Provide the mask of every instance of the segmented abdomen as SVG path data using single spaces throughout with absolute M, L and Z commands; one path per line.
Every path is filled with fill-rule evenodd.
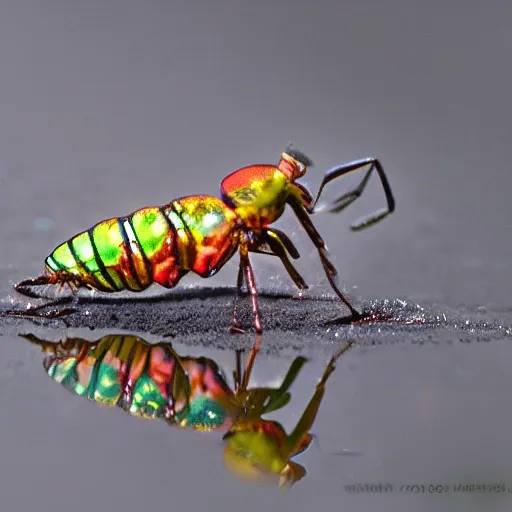
M 128 335 L 107 335 L 94 344 L 82 339 L 69 339 L 64 343 L 55 344 L 43 342 L 43 350 L 52 354 L 45 360 L 45 368 L 49 376 L 72 392 L 106 406 L 118 406 L 134 416 L 149 418 L 161 418 L 183 427 L 190 427 L 202 430 L 209 430 L 227 425 L 226 420 L 230 417 L 233 395 L 214 361 L 204 358 L 180 358 L 169 343 L 149 344 L 140 338 Z
M 175 413 L 175 403 L 178 398 L 183 406 L 187 407 L 190 388 L 182 383 L 188 384 L 178 357 L 169 343 L 153 346 L 134 336 L 111 335 L 103 337 L 98 343 L 90 343 L 81 339 L 68 340 L 64 346 L 65 350 L 58 348 L 55 355 L 46 360 L 45 365 L 48 375 L 72 392 L 104 405 L 119 406 L 135 416 L 150 417 L 157 417 Z M 179 391 L 185 395 L 179 398 L 173 394 L 173 384 L 177 380 L 183 385 Z
M 205 276 L 210 275 L 223 260 L 232 247 L 230 234 L 233 228 L 234 213 L 220 199 L 208 196 L 191 196 L 176 200 L 163 207 L 149 207 L 141 209 L 125 217 L 108 219 L 79 234 L 57 247 L 45 260 L 47 271 L 57 274 L 64 280 L 63 274 L 73 276 L 79 285 L 92 287 L 102 291 L 113 292 L 125 289 L 136 291 L 144 290 L 154 282 L 166 287 L 173 287 L 190 270 Z

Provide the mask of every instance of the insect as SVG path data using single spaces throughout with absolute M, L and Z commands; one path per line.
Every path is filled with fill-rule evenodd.
M 289 487 L 306 475 L 304 467 L 290 459 L 311 445 L 312 437 L 309 431 L 314 422 L 325 391 L 326 382 L 334 370 L 337 359 L 353 345 L 351 341 L 337 350 L 328 363 L 311 399 L 294 428 L 289 435 L 278 422 L 262 419 L 263 415 L 282 408 L 291 400 L 290 388 L 307 360 L 300 356 L 294 359 L 279 387 L 249 387 L 252 369 L 261 344 L 261 335 L 257 335 L 256 342 L 251 350 L 244 371 L 242 371 L 241 351 L 237 351 L 233 390 L 228 384 L 224 374 L 212 358 L 179 356 L 169 342 L 150 344 L 138 337 L 130 335 L 108 335 L 93 343 L 80 338 L 70 338 L 57 343 L 42 340 L 33 335 L 21 335 L 27 340 L 41 347 L 46 356 L 43 364 L 48 375 L 71 392 L 104 406 L 120 408 L 133 416 L 145 419 L 160 419 L 173 426 L 201 431 L 223 431 L 224 465 L 234 474 L 253 480 L 276 484 L 283 488 Z
M 40 285 L 68 285 L 73 292 L 79 288 L 95 289 L 104 292 L 117 292 L 123 290 L 139 292 L 156 283 L 167 288 L 174 288 L 185 274 L 193 272 L 204 278 L 215 275 L 237 251 L 240 258 L 231 332 L 243 332 L 237 322 L 237 301 L 245 282 L 251 298 L 253 320 L 256 331 L 261 334 L 262 328 L 258 308 L 258 292 L 249 253 L 261 253 L 278 257 L 299 290 L 307 289 L 308 285 L 289 260 L 299 258 L 299 252 L 285 233 L 271 226 L 278 220 L 288 204 L 316 247 L 327 278 L 333 290 L 350 311 L 352 320 L 360 321 L 364 316 L 355 309 L 340 290 L 335 281 L 337 271 L 328 258 L 325 243 L 309 218 L 317 211 L 316 206 L 325 186 L 332 181 L 353 171 L 366 168 L 366 173 L 358 186 L 340 196 L 321 210 L 337 214 L 360 197 L 373 171 L 378 174 L 386 196 L 387 207 L 352 225 L 352 230 L 359 230 L 376 223 L 394 211 L 395 203 L 389 183 L 380 162 L 373 157 L 334 167 L 325 174 L 315 200 L 306 188 L 297 181 L 312 164 L 311 160 L 291 145 L 282 154 L 278 165 L 252 165 L 233 172 L 221 181 L 221 198 L 205 195 L 192 195 L 175 199 L 166 205 L 142 208 L 126 216 L 105 220 L 71 238 L 54 249 L 45 261 L 44 274 L 34 279 L 27 279 L 14 286 L 17 291 L 29 297 L 42 297 L 33 288 Z M 39 306 L 26 314 L 38 316 Z

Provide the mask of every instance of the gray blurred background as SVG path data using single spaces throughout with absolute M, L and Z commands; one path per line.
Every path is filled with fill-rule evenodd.
M 339 216 L 319 217 L 315 222 L 326 239 L 346 290 L 357 298 L 403 297 L 448 307 L 481 306 L 509 312 L 511 244 L 510 195 L 512 4 L 507 2 L 428 1 L 243 1 L 27 0 L 0 1 L 0 289 L 3 301 L 13 298 L 12 282 L 40 274 L 45 256 L 61 241 L 107 217 L 123 215 L 146 205 L 163 204 L 183 194 L 217 193 L 222 176 L 250 163 L 274 163 L 287 142 L 292 141 L 316 162 L 305 181 L 316 189 L 325 170 L 333 165 L 365 156 L 378 156 L 386 170 L 397 200 L 396 213 L 371 230 L 352 235 L 347 226 L 356 217 L 384 204 L 381 190 L 374 182 L 362 204 Z M 193 494 L 199 505 L 252 504 L 254 508 L 321 505 L 340 508 L 349 498 L 353 510 L 364 503 L 397 510 L 432 510 L 432 502 L 419 500 L 364 501 L 339 494 L 339 462 L 329 462 L 288 501 L 270 497 L 238 487 L 221 472 L 207 485 L 210 463 L 216 469 L 220 455 L 212 450 L 202 463 L 196 459 L 183 474 L 175 466 L 149 486 L 153 495 L 177 481 L 182 494 L 177 502 L 190 504 L 186 494 L 204 486 L 208 494 Z M 57 466 L 48 481 L 37 480 L 53 450 L 14 462 L 24 441 L 13 442 L 21 425 L 13 418 L 4 432 L 6 461 L 17 468 L 4 488 L 10 498 L 8 511 L 36 502 L 17 500 L 26 465 L 33 468 L 28 486 L 39 491 L 61 477 L 68 466 Z M 475 374 L 464 374 L 484 403 L 499 389 L 506 409 L 508 349 L 503 347 L 488 358 L 488 373 L 477 373 L 482 353 L 473 362 Z M 452 463 L 466 469 L 476 460 L 469 451 L 489 427 L 498 426 L 505 441 L 509 416 L 497 417 L 501 408 L 487 412 L 488 425 L 477 422 L 483 417 L 474 410 L 474 435 L 465 447 L 454 448 L 449 436 L 441 446 L 454 449 Z M 421 394 L 430 378 L 436 381 L 429 400 L 444 396 L 444 385 L 452 379 L 446 360 L 460 365 L 460 356 L 435 353 L 428 370 L 418 358 L 410 369 L 425 377 L 417 391 Z M 280 223 L 294 239 L 303 257 L 298 266 L 308 281 L 327 292 L 314 250 L 290 215 Z M 101 423 L 107 416 L 127 426 L 124 436 L 168 436 L 163 426 L 150 428 L 120 416 L 102 414 L 101 420 L 82 418 L 93 434 L 85 443 L 94 447 L 94 429 L 106 428 L 112 444 L 117 426 Z M 414 463 L 418 480 L 446 476 L 435 472 L 445 463 L 440 448 L 430 474 L 423 465 L 433 451 L 412 433 L 410 449 L 426 450 L 418 460 L 403 460 L 395 480 L 405 478 Z M 130 474 L 126 443 L 118 438 L 120 463 L 110 468 L 117 495 L 108 494 L 109 484 L 94 473 L 105 503 L 120 503 L 121 485 L 112 475 L 121 468 Z M 282 268 L 270 258 L 254 257 L 259 285 L 270 287 Z M 512 468 L 491 463 L 504 449 L 498 444 L 481 448 L 496 473 L 482 473 L 493 480 L 504 479 Z M 186 449 L 203 451 L 208 442 L 181 432 L 182 451 L 172 448 L 175 460 L 186 461 Z M 472 396 L 462 385 L 433 417 L 441 420 L 457 403 L 472 404 Z M 370 420 L 370 429 L 408 409 L 403 396 Z M 168 464 L 157 443 L 136 452 L 147 464 L 161 456 L 159 473 Z M 494 372 L 499 361 L 502 372 L 494 387 L 481 390 L 474 379 Z M 81 477 L 85 479 L 104 450 L 84 451 Z M 29 380 L 36 388 L 44 377 L 38 358 L 33 354 Z M 232 265 L 211 282 L 234 285 L 236 273 Z M 81 496 L 82 485 L 70 477 L 66 500 Z M 70 395 L 69 406 L 57 414 L 87 414 Z M 331 485 L 323 485 L 324 495 L 312 492 L 327 467 Z M 475 511 L 493 504 L 506 510 L 510 500 L 475 502 Z M 132 488 L 124 510 L 144 501 Z M 378 389 L 384 384 L 362 371 L 361 380 Z M 383 478 L 370 467 L 363 467 L 361 479 Z M 69 447 L 79 419 L 70 419 L 67 429 Z M 54 428 L 47 408 L 42 413 L 43 430 Z M 388 433 L 426 424 L 390 425 Z M 387 463 L 404 448 L 390 444 Z M 398 360 L 405 369 L 412 361 L 403 352 Z M 27 434 L 35 450 L 37 426 Z M 477 478 L 470 468 L 455 478 Z M 358 438 L 355 444 L 372 452 L 365 439 Z M 11 349 L 13 361 L 28 349 Z M 161 506 L 173 509 L 164 491 Z M 12 392 L 1 398 L 11 408 Z M 69 465 L 76 461 L 72 452 L 65 452 Z M 453 437 L 461 426 L 453 416 Z M 455 510 L 452 500 L 443 502 L 446 510 Z M 398 361 L 390 353 L 382 365 Z M 48 379 L 48 401 L 55 391 Z M 386 437 L 375 443 L 386 450 Z M 337 443 L 351 447 L 350 437 Z M 15 382 L 4 373 L 4 385 Z M 337 418 L 330 428 L 339 432 Z M 45 494 L 44 507 L 53 501 Z M 394 385 L 409 387 L 411 380 Z
M 368 297 L 388 295 L 477 304 L 508 301 L 507 271 L 511 256 L 509 202 L 510 97 L 512 70 L 509 61 L 512 44 L 510 25 L 512 6 L 506 2 L 315 2 L 220 1 L 216 2 L 56 1 L 4 0 L 0 5 L 0 140 L 2 239 L 0 261 L 11 280 L 40 272 L 43 258 L 55 245 L 104 218 L 125 214 L 144 205 L 163 204 L 183 194 L 217 193 L 220 179 L 229 172 L 250 163 L 275 163 L 286 142 L 292 141 L 316 162 L 306 181 L 315 189 L 324 171 L 332 165 L 364 156 L 379 156 L 387 172 L 397 199 L 396 214 L 367 232 L 352 235 L 347 228 L 358 213 L 356 207 L 339 217 L 321 217 L 317 222 L 340 269 L 342 283 Z M 374 198 L 369 194 L 362 213 L 382 204 L 381 192 L 376 186 Z M 42 234 L 33 228 L 38 217 L 54 222 L 53 230 Z M 306 262 L 311 249 L 306 238 L 298 244 Z M 320 273 L 303 264 L 313 285 Z M 288 231 L 300 230 L 295 223 L 284 221 Z M 24 260 L 18 277 L 12 263 Z M 278 265 L 264 257 L 259 265 Z

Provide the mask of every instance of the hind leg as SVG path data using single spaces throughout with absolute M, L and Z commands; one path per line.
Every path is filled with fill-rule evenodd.
M 57 318 L 71 314 L 78 310 L 74 308 L 53 309 L 48 311 L 41 311 L 51 307 L 55 307 L 72 302 L 75 298 L 74 295 L 77 289 L 81 284 L 75 277 L 64 280 L 59 280 L 57 274 L 52 274 L 48 275 L 44 274 L 36 278 L 24 280 L 14 285 L 14 289 L 19 293 L 30 298 L 46 298 L 42 294 L 32 289 L 32 287 L 59 284 L 61 289 L 64 285 L 68 285 L 73 295 L 59 298 L 38 306 L 33 306 L 23 310 L 8 310 L 0 313 L 5 316 L 11 316 L 33 318 Z
M 11 316 L 27 318 L 45 318 L 49 319 L 58 318 L 69 315 L 78 311 L 78 308 L 70 308 L 54 309 L 47 311 L 41 311 L 44 309 L 51 307 L 55 307 L 73 301 L 75 297 L 64 297 L 36 307 L 30 307 L 24 310 L 8 310 L 0 312 L 1 315 L 6 316 Z

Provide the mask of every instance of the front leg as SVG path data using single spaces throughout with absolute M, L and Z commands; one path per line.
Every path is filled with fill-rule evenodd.
M 294 182 L 292 186 L 295 187 L 294 194 L 300 201 L 302 205 L 308 213 L 313 213 L 314 203 L 315 203 L 311 194 L 307 188 L 300 183 Z
M 265 228 L 256 236 L 254 241 L 249 247 L 249 251 L 252 252 L 271 255 L 279 257 L 292 280 L 299 290 L 303 290 L 308 289 L 308 285 L 289 260 L 288 253 L 295 259 L 298 259 L 300 256 L 292 241 L 288 238 L 286 234 L 277 229 Z
M 325 369 L 323 374 L 315 389 L 314 394 L 294 429 L 287 439 L 287 456 L 290 457 L 304 450 L 310 444 L 312 437 L 309 432 L 314 422 L 324 395 L 326 384 L 328 379 L 335 369 L 335 362 L 355 344 L 351 340 L 338 350 L 331 358 Z
M 395 208 L 395 201 L 387 178 L 383 168 L 379 160 L 375 158 L 366 158 L 334 167 L 325 174 L 314 202 L 308 204 L 306 209 L 310 213 L 321 211 L 334 213 L 338 213 L 350 205 L 361 196 L 373 171 L 377 173 L 380 179 L 386 197 L 387 207 L 376 211 L 352 224 L 351 229 L 357 231 L 370 226 L 378 222 L 393 212 Z M 329 205 L 319 210 L 316 206 L 324 188 L 328 183 L 347 174 L 365 168 L 367 169 L 365 174 L 359 185 L 345 193 L 339 197 Z
M 339 298 L 349 309 L 352 315 L 353 319 L 360 319 L 362 315 L 353 307 L 335 283 L 334 279 L 337 274 L 337 272 L 334 266 L 327 257 L 325 244 L 322 238 L 314 226 L 308 214 L 300 200 L 297 196 L 292 194 L 288 197 L 288 202 L 314 244 L 317 248 L 321 262 L 330 285 Z

